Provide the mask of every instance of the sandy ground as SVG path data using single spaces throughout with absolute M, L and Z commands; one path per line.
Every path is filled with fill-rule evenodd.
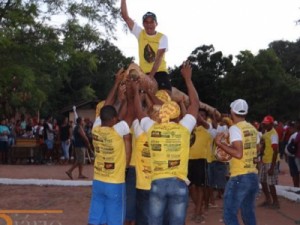
M 0 185 L 0 225 L 10 224 L 8 221 L 15 225 L 27 224 L 42 225 L 82 225 L 87 224 L 87 219 L 91 193 L 91 186 L 80 187 L 66 186 L 68 187 L 56 186 L 41 186 L 9 185 Z M 65 173 L 70 165 L 0 165 L 0 178 L 20 178 L 22 179 L 29 178 L 69 180 Z M 275 210 L 258 207 L 256 208 L 258 225 L 285 225 L 300 224 L 300 204 L 280 197 L 281 209 Z M 206 219 L 204 224 L 217 225 L 224 224 L 220 222 L 222 215 L 222 200 L 216 200 L 218 207 L 209 209 L 206 215 Z M 290 178 L 286 162 L 282 162 L 279 180 L 279 185 L 292 186 L 291 178 Z M 190 202 L 187 218 L 186 225 L 192 225 L 197 224 L 190 220 L 194 208 L 192 202 Z M 84 169 L 84 174 L 88 176 L 90 181 L 92 179 L 93 169 L 91 165 L 87 165 Z M 262 195 L 258 195 L 257 205 L 263 201 Z M 77 177 L 77 171 L 74 171 L 74 177 Z

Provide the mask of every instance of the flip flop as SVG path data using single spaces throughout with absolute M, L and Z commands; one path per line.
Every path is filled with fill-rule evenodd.
M 69 172 L 67 171 L 65 172 L 70 179 L 73 180 L 72 174 Z
M 77 177 L 79 178 L 77 179 L 87 179 L 89 177 L 82 175 Z

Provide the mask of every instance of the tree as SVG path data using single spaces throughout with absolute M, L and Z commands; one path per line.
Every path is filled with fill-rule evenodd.
M 262 119 L 265 115 L 270 114 L 279 119 L 294 118 L 299 112 L 299 100 L 294 98 L 294 94 L 299 91 L 299 82 L 291 77 L 290 75 L 286 74 L 280 60 L 272 49 L 260 50 L 259 54 L 255 57 L 250 51 L 242 51 L 237 57 L 238 60 L 233 70 L 225 76 L 222 85 L 222 92 L 221 94 L 223 99 L 231 101 L 238 98 L 242 98 L 246 100 L 250 106 L 249 117 L 253 119 Z M 291 88 L 291 82 L 296 82 L 294 92 Z M 294 100 L 292 104 L 289 103 L 291 98 Z
M 30 111 L 35 111 L 42 108 L 45 114 L 54 111 L 67 103 L 83 99 L 96 98 L 93 82 L 94 73 L 98 70 L 97 56 L 91 52 L 101 45 L 102 38 L 112 37 L 119 14 L 118 10 L 115 6 L 116 0 L 94 0 L 83 2 L 79 2 L 75 0 L 61 1 L 52 0 L 48 1 L 32 0 L 8 0 L 0 2 L 0 113 L 11 114 L 25 108 Z M 64 14 L 67 20 L 57 28 L 48 24 L 52 15 Z M 12 96 L 6 94 L 13 90 Z M 99 32 L 96 26 L 100 27 Z
M 188 58 L 188 60 L 192 63 L 193 69 L 193 82 L 199 94 L 201 101 L 211 105 L 219 109 L 222 108 L 222 103 L 220 100 L 219 90 L 220 86 L 220 81 L 233 67 L 232 56 L 224 57 L 221 51 L 215 52 L 213 45 L 202 45 L 194 50 Z M 173 84 L 178 88 L 185 91 L 184 83 L 180 75 L 180 68 L 176 68 L 176 69 L 172 71 Z
M 299 40 L 295 42 L 285 41 L 275 41 L 269 44 L 269 48 L 273 49 L 281 61 L 284 68 L 286 72 L 287 73 L 299 79 L 300 79 L 300 38 Z

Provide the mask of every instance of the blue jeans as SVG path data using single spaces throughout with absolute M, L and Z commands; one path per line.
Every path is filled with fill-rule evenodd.
M 61 145 L 63 153 L 64 159 L 69 160 L 69 155 L 70 141 L 61 141 Z
M 188 202 L 188 190 L 187 186 L 185 182 L 176 178 L 163 178 L 165 179 L 160 179 L 152 181 L 149 199 L 150 205 L 149 204 L 150 225 L 160 225 L 164 224 L 164 215 L 168 221 L 169 225 L 184 225 L 185 223 L 186 214 Z
M 259 189 L 259 185 L 258 178 L 257 174 L 252 173 L 250 174 L 241 175 L 230 178 L 226 185 L 224 196 L 224 221 L 226 225 L 239 225 L 238 219 L 237 215 L 240 208 L 241 212 L 242 219 L 245 225 L 256 225 L 255 206 L 255 200 Z

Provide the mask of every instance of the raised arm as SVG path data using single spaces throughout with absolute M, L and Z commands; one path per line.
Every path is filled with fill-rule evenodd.
M 137 82 L 134 82 L 132 88 L 133 86 L 134 98 L 134 105 L 136 116 L 138 119 L 139 120 L 140 120 L 148 115 L 143 111 L 143 110 L 139 94 L 139 81 L 135 81 Z
M 104 105 L 114 105 L 116 97 L 117 92 L 122 79 L 122 74 L 124 70 L 122 67 L 117 73 L 115 77 L 115 81 L 113 86 L 110 91 L 105 101 Z
M 121 15 L 124 20 L 126 23 L 130 30 L 132 30 L 134 25 L 134 21 L 129 17 L 128 13 L 126 0 L 121 0 Z
M 189 105 L 187 111 L 187 113 L 193 115 L 196 119 L 198 115 L 199 105 L 199 99 L 198 94 L 195 88 L 191 79 L 192 75 L 192 69 L 190 64 L 189 61 L 187 61 L 182 64 L 182 66 L 181 73 L 185 81 L 187 87 L 189 98 Z

